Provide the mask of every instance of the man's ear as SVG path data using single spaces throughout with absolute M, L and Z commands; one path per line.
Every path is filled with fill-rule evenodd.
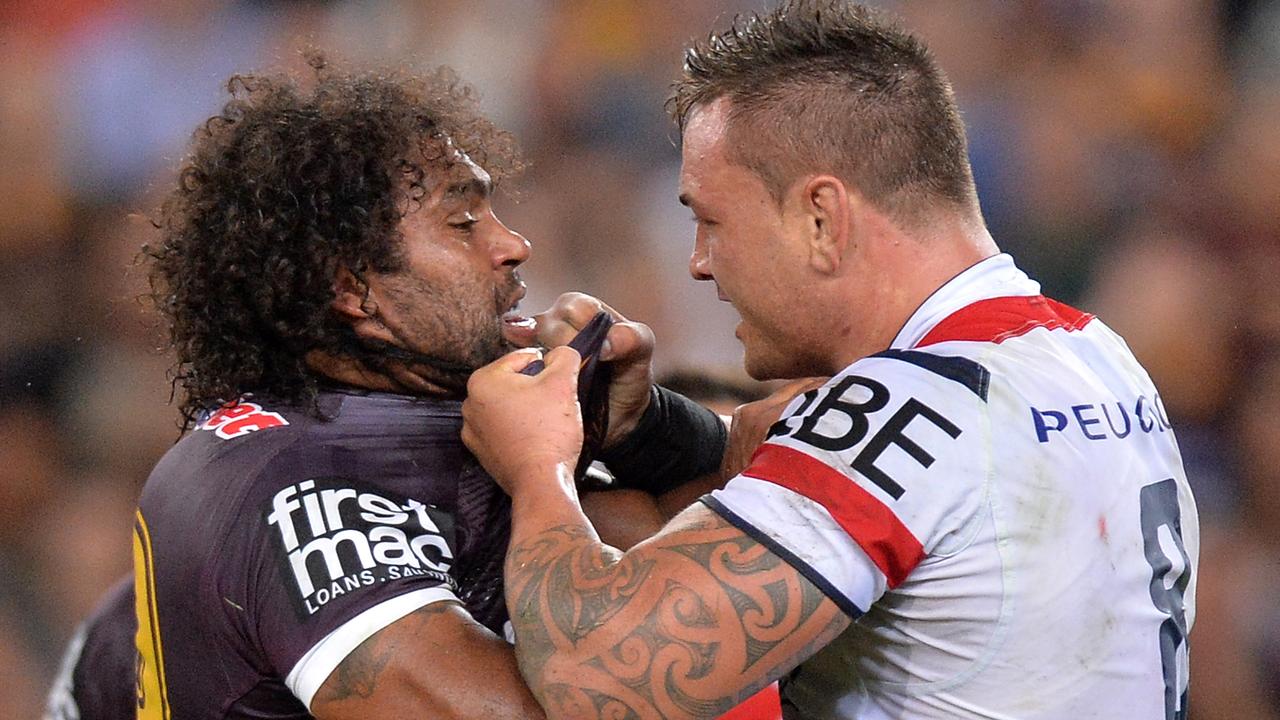
M 809 250 L 810 265 L 820 273 L 830 275 L 838 271 L 851 238 L 850 197 L 847 188 L 841 180 L 831 175 L 820 175 L 809 179 L 804 184 L 801 197 L 802 209 L 808 216 Z
M 373 315 L 369 305 L 371 301 L 368 297 L 368 285 L 345 266 L 340 266 L 337 271 L 333 283 L 334 297 L 331 303 L 331 307 L 338 315 L 354 322 L 370 319 Z

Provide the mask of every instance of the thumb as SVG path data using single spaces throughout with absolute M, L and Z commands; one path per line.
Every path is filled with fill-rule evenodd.
M 558 376 L 566 376 L 576 381 L 582 362 L 580 354 L 572 347 L 565 345 L 554 348 L 545 354 L 544 360 L 547 365 L 543 373 Z
M 542 351 L 537 348 L 522 348 L 509 353 L 490 364 L 490 368 L 498 371 L 510 373 L 517 373 L 532 362 L 542 357 Z
M 524 348 L 513 351 L 478 369 L 473 372 L 467 382 L 468 394 L 474 394 L 478 388 L 486 383 L 493 382 L 488 379 L 506 375 L 517 374 L 531 363 L 541 358 L 542 352 L 536 348 Z
M 628 321 L 615 322 L 606 337 L 606 341 L 599 358 L 604 361 L 622 361 L 635 364 L 645 363 L 653 354 L 654 340 L 652 331 L 647 325 Z

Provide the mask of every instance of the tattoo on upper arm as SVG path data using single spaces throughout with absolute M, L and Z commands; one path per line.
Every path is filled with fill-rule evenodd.
M 386 666 L 391 657 L 390 648 L 375 635 L 364 642 L 353 651 L 335 668 L 334 672 L 322 687 L 318 700 L 331 701 L 343 700 L 355 697 L 368 698 L 374 693 L 379 676 Z
M 513 595 L 520 664 L 527 681 L 551 715 L 626 718 L 716 716 L 769 683 L 840 633 L 850 621 L 816 588 L 782 560 L 714 514 L 705 521 L 667 533 L 626 555 L 598 543 L 581 526 L 554 527 L 513 548 L 508 557 L 507 590 Z M 608 650 L 587 658 L 565 652 L 589 639 Z M 664 568 L 662 582 L 648 582 L 660 559 Z
M 319 702 L 339 701 L 354 698 L 368 699 L 375 693 L 381 675 L 397 652 L 412 652 L 411 648 L 401 649 L 397 637 L 384 631 L 380 631 L 367 639 L 343 659 L 321 687 L 315 700 Z M 392 625 L 405 622 L 416 623 L 427 621 L 430 617 L 446 611 L 455 603 L 445 601 L 431 603 L 409 614 Z

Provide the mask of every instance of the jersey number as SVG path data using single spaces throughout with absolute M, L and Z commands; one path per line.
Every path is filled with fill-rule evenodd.
M 137 720 L 169 720 L 170 712 L 165 684 L 162 650 L 156 602 L 152 550 L 148 529 L 142 515 L 140 511 L 136 515 L 133 542 L 135 586 L 135 609 L 138 625 L 135 641 L 136 650 Z
M 1159 639 L 1164 681 L 1165 705 L 1165 720 L 1185 720 L 1187 716 L 1188 658 L 1187 641 L 1187 626 L 1184 608 L 1184 592 L 1190 581 L 1190 562 L 1183 543 L 1176 483 L 1172 478 L 1142 488 L 1140 494 L 1140 513 L 1145 555 L 1151 567 L 1150 595 L 1157 609 L 1168 616 L 1160 626 Z

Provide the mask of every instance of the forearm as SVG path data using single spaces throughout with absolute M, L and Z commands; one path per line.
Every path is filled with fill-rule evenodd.
M 654 498 L 657 507 L 657 511 L 667 522 L 681 512 L 697 502 L 699 498 L 715 490 L 723 488 L 729 478 L 719 472 L 715 472 L 685 483 Z
M 660 499 L 642 491 L 625 489 L 579 491 L 579 499 L 584 513 L 603 542 L 624 551 L 655 535 L 675 513 L 664 514 Z
M 474 373 L 469 381 L 462 438 L 512 498 L 512 531 L 504 581 L 521 674 L 549 717 L 716 718 L 797 664 L 849 624 L 836 605 L 796 569 L 710 509 L 697 503 L 674 519 L 656 535 L 623 553 L 602 543 L 579 506 L 571 475 L 583 440 L 572 381 L 581 361 L 572 349 L 557 348 L 546 354 L 546 369 L 532 378 L 518 373 L 530 353 L 514 353 Z M 719 466 L 724 456 L 724 425 L 718 417 L 678 399 L 667 410 L 656 448 L 677 447 L 666 459 L 696 458 L 699 462 L 684 469 L 691 480 Z M 713 450 L 689 445 L 691 439 L 708 435 L 719 439 Z M 674 428 L 691 417 L 704 430 L 686 433 Z M 649 476 L 671 479 L 659 464 Z M 644 448 L 632 456 L 645 463 Z
M 524 680 L 544 708 L 563 707 L 563 699 L 556 699 L 557 668 L 573 667 L 596 653 L 583 639 L 593 626 L 590 616 L 592 599 L 579 593 L 576 583 L 584 579 L 591 584 L 607 580 L 623 553 L 602 543 L 580 508 L 569 478 L 567 485 L 556 478 L 553 482 L 528 483 L 530 490 L 513 498 L 511 535 L 504 580 L 510 619 L 517 639 L 516 654 Z
M 600 543 L 591 528 L 559 497 L 560 510 L 549 509 L 552 499 L 544 495 L 513 506 L 515 532 L 508 558 L 506 585 L 522 675 L 550 718 L 598 718 L 602 717 L 677 718 L 716 717 L 784 673 L 844 628 L 848 621 L 814 586 L 767 550 L 705 508 L 696 507 L 676 518 L 661 534 L 624 553 Z M 743 601 L 749 609 L 739 616 Z

